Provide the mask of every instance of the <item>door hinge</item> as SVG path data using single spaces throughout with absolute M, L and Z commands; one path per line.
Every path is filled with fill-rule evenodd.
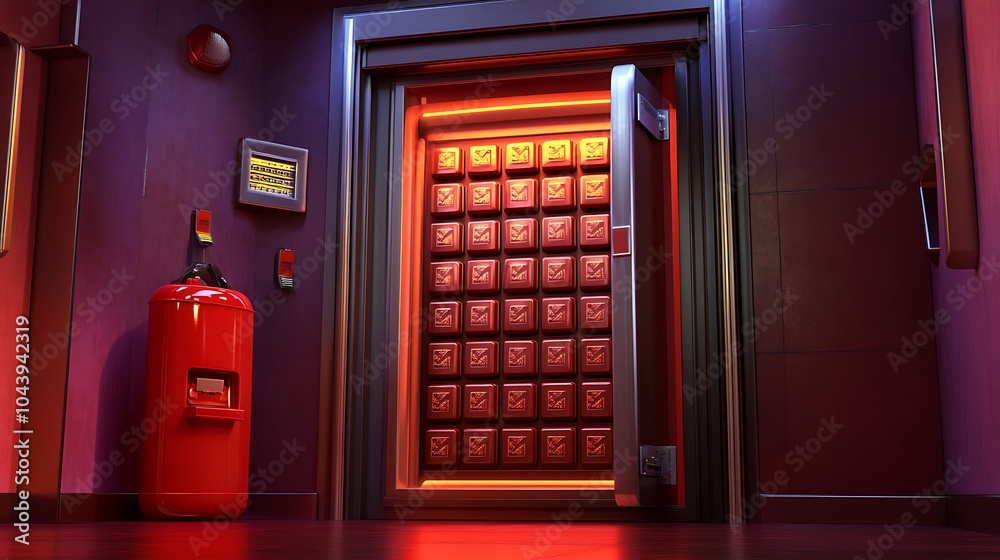
M 640 476 L 657 477 L 661 479 L 659 483 L 674 485 L 676 484 L 676 446 L 664 446 L 640 445 Z
M 658 109 L 651 103 L 640 93 L 637 96 L 637 120 L 655 139 L 663 141 L 669 140 L 669 109 Z

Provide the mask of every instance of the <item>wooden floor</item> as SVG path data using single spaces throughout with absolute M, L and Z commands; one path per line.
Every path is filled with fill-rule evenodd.
M 186 559 L 311 559 L 344 558 L 354 559 L 477 560 L 550 558 L 618 560 L 652 558 L 695 560 L 734 559 L 745 560 L 768 559 L 849 560 L 1000 559 L 1000 537 L 947 527 L 919 526 L 891 534 L 881 525 L 750 525 L 736 529 L 728 526 L 639 523 L 513 523 L 384 521 L 314 522 L 280 522 L 250 521 L 219 524 L 217 529 L 203 523 L 153 522 L 31 525 L 29 547 L 13 543 L 10 535 L 0 547 L 0 558 Z

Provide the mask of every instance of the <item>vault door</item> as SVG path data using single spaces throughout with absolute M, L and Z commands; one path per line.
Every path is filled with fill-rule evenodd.
M 712 0 L 646 0 L 623 3 L 586 3 L 557 25 L 502 3 L 478 2 L 343 17 L 345 89 L 338 152 L 343 162 L 341 207 L 327 222 L 342 226 L 345 246 L 339 284 L 327 304 L 337 303 L 337 383 L 345 385 L 343 473 L 335 471 L 332 503 L 343 489 L 347 517 L 550 519 L 550 514 L 585 503 L 587 519 L 721 519 L 724 457 L 719 385 L 683 397 L 719 351 L 719 290 L 726 280 L 718 272 L 713 124 L 727 121 L 714 113 L 708 12 Z
M 673 337 L 677 331 L 677 260 L 669 258 L 677 239 L 676 179 L 671 166 L 669 103 L 630 64 L 585 80 L 586 89 L 493 98 L 469 108 L 415 94 L 404 119 L 398 278 L 400 359 L 389 408 L 396 416 L 390 427 L 386 496 L 431 489 L 437 499 L 498 496 L 531 499 L 571 498 L 584 489 L 625 505 L 669 505 L 678 503 L 676 460 L 681 426 L 680 402 L 669 388 L 680 381 L 680 355 Z
M 679 334 L 676 270 L 663 264 L 669 254 L 674 252 L 670 244 L 676 233 L 669 210 L 676 207 L 675 191 L 663 186 L 673 184 L 669 162 L 672 123 L 676 120 L 658 88 L 633 65 L 615 66 L 611 79 L 612 171 L 611 175 L 612 277 L 614 284 L 614 410 L 615 456 L 628 463 L 628 468 L 615 469 L 615 500 L 620 506 L 661 505 L 676 503 L 678 437 L 670 430 L 670 418 L 678 413 L 680 404 L 670 399 L 675 392 L 681 357 L 672 351 Z

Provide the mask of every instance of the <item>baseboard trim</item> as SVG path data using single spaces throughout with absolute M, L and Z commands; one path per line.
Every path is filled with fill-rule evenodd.
M 947 525 L 978 532 L 1000 535 L 1000 496 L 984 495 L 950 496 L 933 503 L 926 498 L 907 496 L 876 496 L 762 495 L 763 503 L 756 515 L 748 515 L 752 522 L 783 523 L 898 523 L 904 514 L 911 513 L 919 524 Z M 137 494 L 63 494 L 60 501 L 60 522 L 123 521 L 142 520 Z M 267 520 L 315 520 L 318 497 L 316 493 L 284 493 L 280 494 L 251 494 L 247 509 L 241 519 Z M 0 522 L 15 523 L 16 493 L 0 493 Z
M 751 520 L 768 523 L 899 523 L 902 517 L 908 513 L 913 516 L 917 524 L 944 525 L 946 520 L 946 508 L 944 499 L 934 500 L 920 496 L 847 496 L 766 494 L 761 496 L 762 502 L 756 517 L 748 516 Z
M 958 495 L 947 497 L 947 524 L 959 528 L 990 534 L 1000 535 L 1000 496 L 994 495 Z
M 138 494 L 130 493 L 119 494 L 62 494 L 59 505 L 59 522 L 134 521 L 143 520 L 138 501 Z M 264 493 L 266 494 L 250 494 L 246 511 L 239 519 L 268 520 L 316 520 L 318 498 L 316 493 Z M 16 496 L 14 493 L 0 493 L 0 521 L 7 523 L 14 522 L 14 508 Z

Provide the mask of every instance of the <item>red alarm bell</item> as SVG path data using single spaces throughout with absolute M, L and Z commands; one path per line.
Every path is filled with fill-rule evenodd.
M 230 63 L 232 59 L 231 42 L 229 36 L 219 29 L 209 25 L 204 24 L 196 27 L 189 33 L 187 50 L 190 63 L 197 69 L 211 73 L 221 73 Z

